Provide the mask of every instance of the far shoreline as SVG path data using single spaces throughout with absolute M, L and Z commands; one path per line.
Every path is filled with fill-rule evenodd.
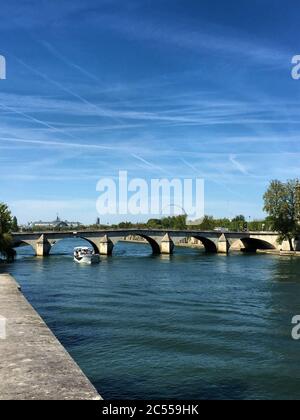
M 258 250 L 257 249 L 256 254 L 273 255 L 281 256 L 283 257 L 287 256 L 292 257 L 300 257 L 300 251 L 296 251 L 264 250 Z M 205 248 L 203 245 L 199 244 L 185 243 L 181 243 L 183 244 L 176 244 L 175 247 L 183 248 L 192 249 L 204 250 Z M 140 240 L 136 239 L 124 239 L 119 241 L 119 242 L 126 243 L 130 243 L 142 245 L 148 245 L 147 241 L 143 239 Z M 240 250 L 235 249 L 230 252 L 233 253 L 238 253 L 245 254 L 244 252 Z

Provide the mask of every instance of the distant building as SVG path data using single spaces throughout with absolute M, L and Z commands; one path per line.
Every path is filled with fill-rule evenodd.
M 32 228 L 51 229 L 73 228 L 78 228 L 82 226 L 82 224 L 78 222 L 72 222 L 66 221 L 68 220 L 62 221 L 58 216 L 55 221 L 50 222 L 40 221 L 29 223 L 29 227 Z

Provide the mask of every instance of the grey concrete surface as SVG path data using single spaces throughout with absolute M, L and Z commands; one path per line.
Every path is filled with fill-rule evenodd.
M 24 297 L 13 277 L 7 274 L 0 274 L 0 281 L 0 378 L 0 400 L 101 400 L 100 396 L 90 382 L 34 309 Z

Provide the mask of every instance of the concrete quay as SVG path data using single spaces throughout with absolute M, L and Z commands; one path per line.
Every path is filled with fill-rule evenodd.
M 45 323 L 25 298 L 13 277 L 7 274 L 0 274 L 0 400 L 98 400 L 102 399 L 96 390 L 78 366 L 50 330 Z

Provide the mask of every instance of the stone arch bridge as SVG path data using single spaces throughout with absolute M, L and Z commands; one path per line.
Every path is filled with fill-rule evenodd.
M 147 241 L 150 245 L 154 254 L 172 254 L 175 246 L 181 244 L 188 238 L 193 238 L 200 241 L 208 253 L 217 253 L 228 254 L 231 249 L 235 249 L 235 245 L 239 243 L 239 249 L 245 252 L 255 252 L 258 250 L 289 250 L 288 243 L 278 244 L 278 234 L 270 232 L 230 232 L 210 231 L 188 230 L 163 230 L 141 229 L 127 229 L 123 230 L 106 230 L 71 232 L 45 232 L 23 233 L 12 233 L 14 248 L 28 245 L 33 248 L 37 256 L 42 257 L 49 255 L 53 245 L 61 240 L 73 238 L 80 238 L 87 241 L 94 249 L 96 253 L 103 255 L 111 255 L 114 247 L 117 242 L 122 241 L 130 236 L 139 237 Z

